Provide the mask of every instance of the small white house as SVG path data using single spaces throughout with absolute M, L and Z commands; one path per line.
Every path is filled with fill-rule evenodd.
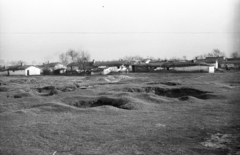
M 7 67 L 6 71 L 5 71 L 7 75 L 23 75 L 27 76 L 36 75 L 40 75 L 41 69 L 37 67 L 33 66 L 32 66 L 26 65 L 28 66 L 11 66 Z

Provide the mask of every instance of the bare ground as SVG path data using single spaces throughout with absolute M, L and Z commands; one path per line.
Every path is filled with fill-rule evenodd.
M 0 154 L 7 155 L 31 155 L 35 154 L 58 155 L 141 155 L 179 155 L 187 154 L 192 155 L 206 154 L 211 155 L 240 154 L 240 119 L 239 115 L 240 99 L 240 72 L 226 72 L 213 74 L 201 73 L 144 73 L 119 75 L 97 76 L 38 76 L 34 77 L 12 76 L 0 76 Z

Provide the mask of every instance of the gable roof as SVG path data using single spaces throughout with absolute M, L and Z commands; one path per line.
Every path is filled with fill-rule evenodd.
M 24 70 L 30 67 L 34 67 L 39 68 L 33 65 L 26 65 L 22 66 L 20 65 L 16 65 L 14 66 L 7 66 L 5 70 L 9 70 L 7 71 L 12 70 L 12 71 L 15 70 L 13 71 L 20 70 Z

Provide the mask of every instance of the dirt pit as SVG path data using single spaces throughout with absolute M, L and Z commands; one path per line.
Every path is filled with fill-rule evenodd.
M 0 92 L 7 92 L 8 90 L 8 88 L 6 87 L 0 87 Z
M 46 86 L 41 88 L 37 88 L 35 89 L 39 92 L 37 93 L 41 93 L 38 95 L 43 96 L 51 96 L 55 94 L 57 94 L 56 88 L 53 86 Z
M 128 104 L 129 102 L 130 101 L 124 98 L 116 98 L 101 96 L 103 97 L 95 98 L 89 98 L 85 99 L 77 98 L 66 98 L 64 102 L 67 104 L 80 108 L 89 108 L 103 106 L 111 106 L 122 109 L 130 110 L 134 109 Z
M 172 82 L 151 82 L 146 84 L 150 85 L 163 84 L 164 85 L 173 86 L 182 85 L 180 83 Z
M 176 88 L 172 89 L 156 87 L 145 87 L 143 88 L 127 88 L 123 90 L 128 92 L 145 93 L 155 93 L 156 95 L 169 97 L 172 98 L 180 98 L 180 100 L 186 100 L 189 98 L 186 96 L 192 96 L 201 99 L 209 99 L 215 96 L 211 94 L 209 94 L 210 92 L 203 91 L 191 88 Z

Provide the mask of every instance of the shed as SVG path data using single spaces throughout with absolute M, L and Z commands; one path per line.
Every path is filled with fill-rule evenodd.
M 23 75 L 27 76 L 36 75 L 40 75 L 41 69 L 35 66 L 31 65 L 21 66 L 21 65 L 19 66 L 10 66 L 6 67 L 5 71 L 7 75 Z

